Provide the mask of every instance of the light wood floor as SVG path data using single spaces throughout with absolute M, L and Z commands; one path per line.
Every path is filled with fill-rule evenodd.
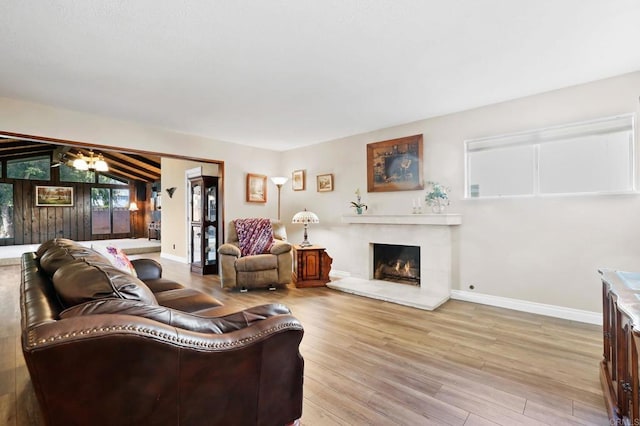
M 226 304 L 242 308 L 273 301 L 287 304 L 306 329 L 300 350 L 305 360 L 304 403 L 302 425 L 548 425 L 608 425 L 598 378 L 598 365 L 602 351 L 600 327 L 458 301 L 449 301 L 433 313 L 351 295 L 324 288 L 297 289 L 293 287 L 273 292 L 258 290 L 243 294 L 221 290 L 216 276 L 200 277 L 189 273 L 188 266 L 159 258 L 157 254 L 151 254 L 164 265 L 164 276 L 211 293 Z M 37 405 L 22 356 L 19 338 L 19 266 L 2 266 L 0 273 L 0 425 L 42 425 Z

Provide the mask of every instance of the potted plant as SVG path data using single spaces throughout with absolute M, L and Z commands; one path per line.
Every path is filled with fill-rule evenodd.
M 448 193 L 450 189 L 437 182 L 430 181 L 426 183 L 431 186 L 431 190 L 426 194 L 425 198 L 425 202 L 430 205 L 434 213 L 442 213 L 449 204 L 449 200 Z
M 362 214 L 363 210 L 363 207 L 366 211 L 368 208 L 367 204 L 362 203 L 361 198 L 360 191 L 358 188 L 355 192 L 357 199 L 357 201 L 351 201 L 351 207 L 355 208 L 357 214 Z

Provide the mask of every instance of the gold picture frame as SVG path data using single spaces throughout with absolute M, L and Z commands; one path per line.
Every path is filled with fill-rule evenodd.
M 292 189 L 295 191 L 301 191 L 305 190 L 306 186 L 306 183 L 305 170 L 296 170 L 292 172 Z
M 320 175 L 317 175 L 317 192 L 328 192 L 333 191 L 334 187 L 333 182 L 333 174 L 324 174 Z
M 39 207 L 73 207 L 74 203 L 74 187 L 52 186 L 35 186 L 35 205 Z
M 253 203 L 267 203 L 267 176 L 259 174 L 248 173 L 246 179 L 246 201 Z
M 424 189 L 423 174 L 423 135 L 419 134 L 390 140 L 367 144 L 367 192 L 384 192 L 397 191 L 420 190 Z

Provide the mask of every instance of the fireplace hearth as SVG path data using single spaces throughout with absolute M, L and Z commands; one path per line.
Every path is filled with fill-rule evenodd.
M 373 244 L 373 275 L 375 279 L 415 285 L 420 286 L 420 246 L 413 246 L 389 244 Z

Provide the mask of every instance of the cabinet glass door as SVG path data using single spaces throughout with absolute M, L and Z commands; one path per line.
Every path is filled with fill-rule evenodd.
M 217 188 L 214 186 L 208 186 L 206 190 L 207 204 L 207 210 L 206 208 L 207 215 L 206 220 L 214 223 L 217 219 L 217 202 L 216 198 Z
M 192 227 L 192 263 L 197 264 L 201 264 L 202 260 L 201 255 L 201 243 L 202 245 L 201 227 L 198 225 Z
M 202 188 L 200 184 L 194 184 L 192 187 L 192 219 L 190 219 L 194 222 L 200 222 L 202 218 L 202 199 L 201 201 Z
M 206 253 L 205 262 L 207 265 L 211 265 L 215 264 L 216 260 L 216 252 L 217 248 L 216 241 L 216 228 L 213 224 L 206 227 L 205 242 L 205 251 Z

